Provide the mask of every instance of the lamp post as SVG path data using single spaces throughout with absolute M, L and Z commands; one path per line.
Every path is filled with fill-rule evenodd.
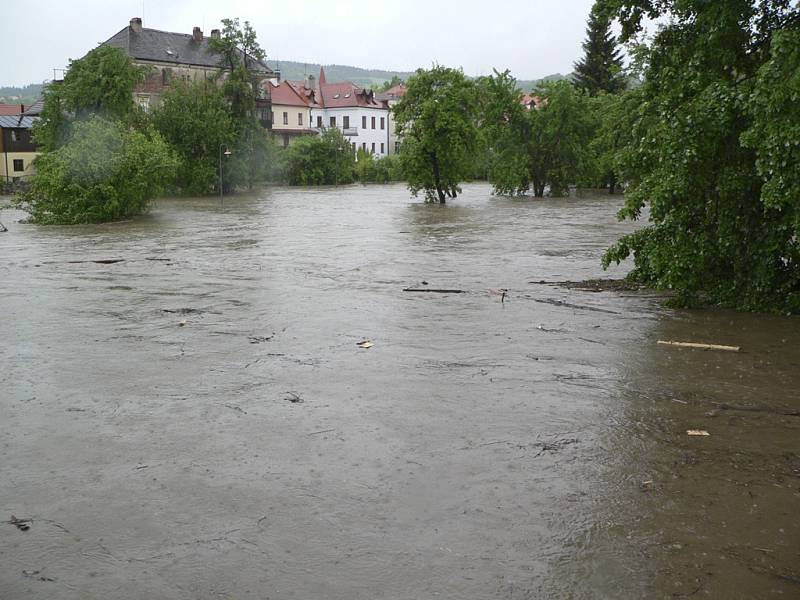
M 222 158 L 223 154 L 228 158 L 232 153 L 227 147 L 223 153 L 223 148 L 227 145 L 222 142 L 219 146 L 219 187 L 220 199 L 221 205 L 223 202 L 223 181 Z

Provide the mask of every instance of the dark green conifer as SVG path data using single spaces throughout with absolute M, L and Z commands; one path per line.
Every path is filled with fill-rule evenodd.
M 625 89 L 626 84 L 622 71 L 622 61 L 616 39 L 610 31 L 610 21 L 596 10 L 592 10 L 587 24 L 587 39 L 582 45 L 585 55 L 579 62 L 575 63 L 574 84 L 591 96 L 595 96 L 602 92 L 617 93 Z

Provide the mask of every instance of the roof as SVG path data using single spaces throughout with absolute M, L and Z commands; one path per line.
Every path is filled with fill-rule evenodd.
M 15 128 L 22 128 L 27 129 L 31 128 L 38 118 L 22 116 L 17 116 L 0 116 L 0 128 L 4 128 L 8 129 Z
M 269 87 L 271 100 L 273 105 L 280 105 L 297 106 L 307 108 L 313 100 L 303 93 L 288 82 L 284 81 L 277 85 L 268 82 L 264 84 Z
M 529 109 L 534 108 L 540 108 L 542 102 L 539 96 L 528 93 L 525 93 L 521 100 L 521 104 L 522 104 Z
M 384 104 L 376 98 L 374 93 L 370 90 L 360 88 L 351 82 L 327 83 L 324 69 L 321 68 L 319 78 L 316 83 L 316 87 L 313 91 L 306 88 L 304 82 L 288 82 L 291 87 L 301 95 L 310 99 L 312 108 L 345 108 L 356 107 L 381 109 L 385 108 Z
M 28 106 L 22 114 L 26 116 L 36 116 L 40 115 L 44 106 L 44 101 L 42 98 L 38 98 L 32 105 Z
M 20 104 L 0 104 L 0 116 L 20 115 L 22 108 Z
M 388 89 L 388 90 L 377 95 L 380 100 L 397 100 L 401 98 L 406 94 L 408 88 L 402 83 Z
M 191 34 L 169 32 L 146 28 L 142 28 L 140 32 L 135 31 L 128 25 L 102 44 L 105 45 L 120 48 L 132 59 L 137 60 L 183 64 L 213 68 L 220 68 L 220 55 L 209 50 L 209 38 L 204 36 L 201 41 L 196 41 Z M 274 72 L 262 61 L 258 61 L 259 70 L 265 74 L 270 75 Z

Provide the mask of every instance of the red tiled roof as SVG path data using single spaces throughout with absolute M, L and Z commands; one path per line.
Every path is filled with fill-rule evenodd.
M 542 101 L 540 97 L 526 92 L 521 101 L 522 104 L 529 109 L 534 108 L 540 108 Z
M 22 106 L 19 104 L 0 104 L 0 116 L 11 116 L 20 115 L 22 112 Z
M 382 94 L 390 97 L 399 98 L 403 97 L 406 93 L 407 89 L 405 85 L 402 83 L 392 87 L 384 92 Z
M 310 98 L 297 89 L 290 82 L 284 81 L 277 86 L 268 82 L 264 85 L 269 85 L 272 102 L 272 104 L 293 106 L 308 107 L 311 103 Z
M 307 98 L 309 106 L 316 108 L 343 108 L 348 107 L 385 108 L 384 103 L 372 91 L 361 88 L 351 82 L 327 83 L 324 71 L 322 68 L 314 90 L 307 89 L 305 82 L 295 81 L 285 81 L 301 97 Z M 273 102 L 278 103 L 273 97 Z

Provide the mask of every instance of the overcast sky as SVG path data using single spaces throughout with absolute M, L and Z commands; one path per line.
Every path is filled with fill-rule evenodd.
M 0 21 L 0 86 L 38 83 L 53 77 L 53 69 L 66 67 L 69 59 L 79 58 L 123 28 L 133 16 L 142 16 L 146 28 L 191 33 L 193 26 L 200 26 L 207 33 L 227 17 L 250 21 L 268 58 L 397 70 L 411 70 L 437 63 L 447 66 L 461 66 L 469 76 L 490 73 L 492 68 L 509 69 L 519 79 L 533 79 L 557 72 L 568 73 L 581 54 L 586 22 L 593 0 L 365 0 L 305 0 L 280 2 L 235 0 L 49 0 L 3 0 Z

